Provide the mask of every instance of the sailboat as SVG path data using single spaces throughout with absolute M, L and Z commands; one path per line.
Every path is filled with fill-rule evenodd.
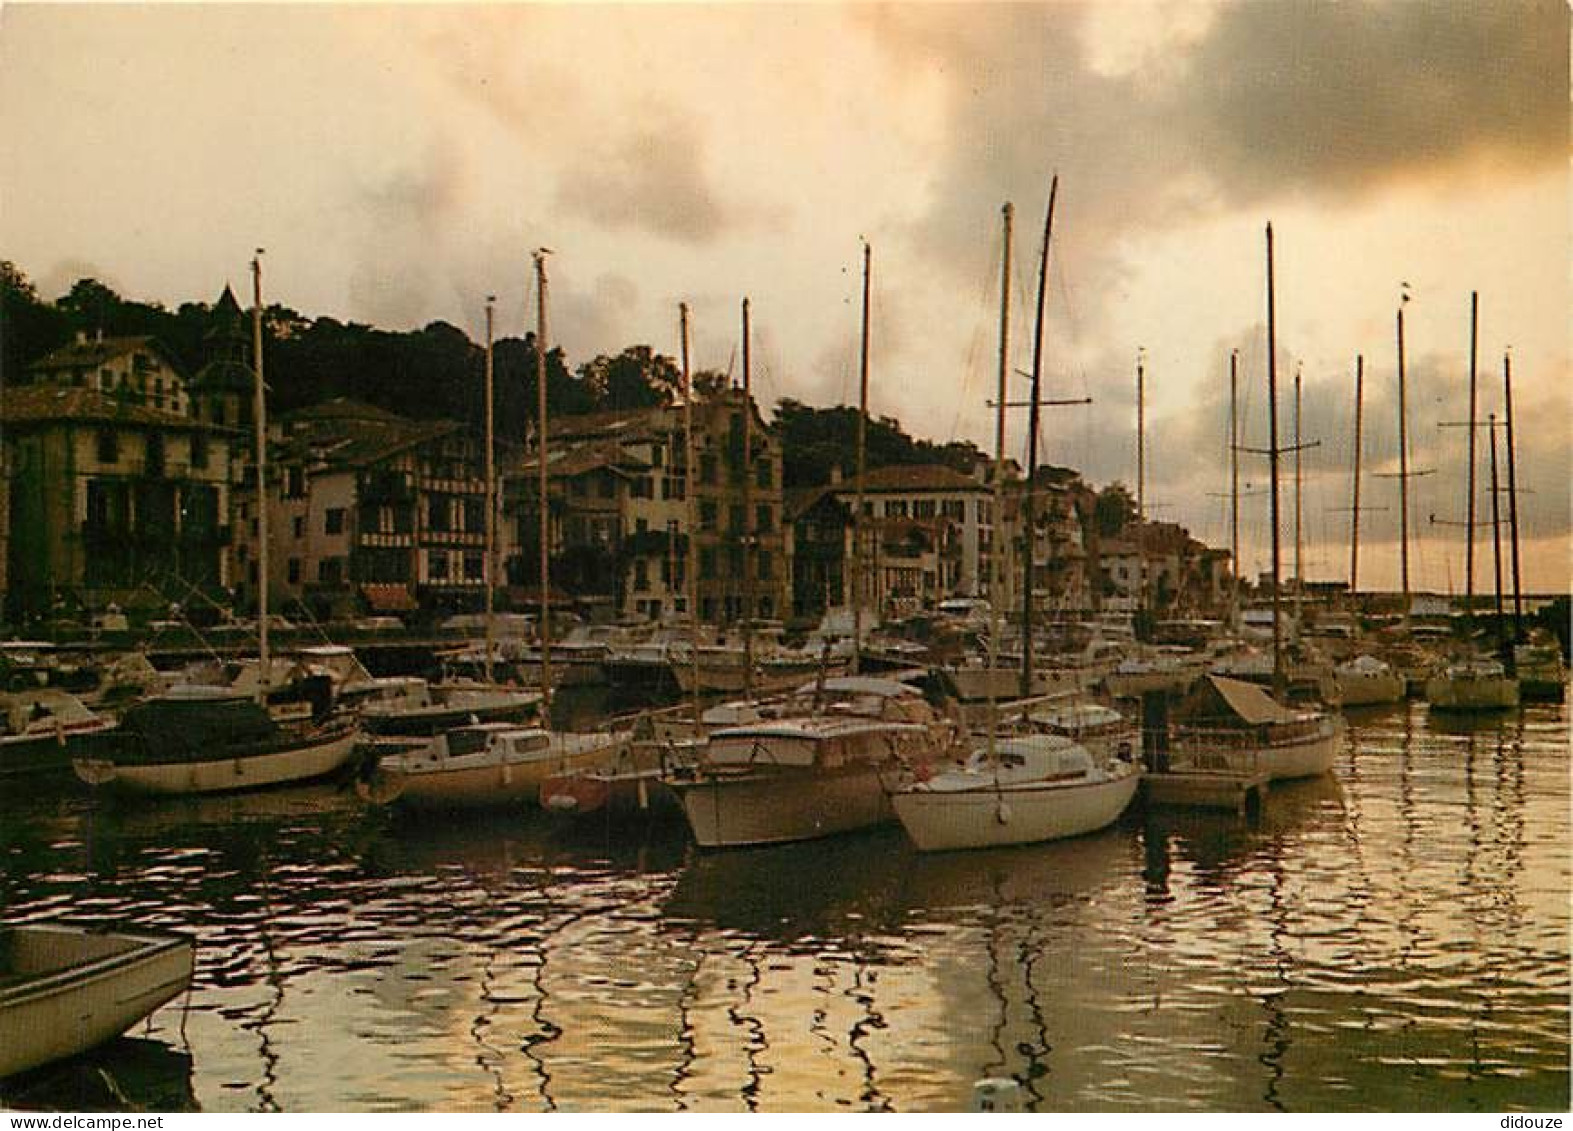
M 1322 775 L 1332 768 L 1341 744 L 1342 718 L 1319 710 L 1288 708 L 1278 701 L 1288 684 L 1281 605 L 1281 554 L 1276 349 L 1276 312 L 1273 263 L 1273 231 L 1270 223 L 1266 231 L 1269 441 L 1272 559 L 1273 694 L 1256 685 L 1214 673 L 1204 677 L 1176 707 L 1161 741 L 1166 744 L 1170 767 L 1231 768 L 1265 773 L 1271 781 Z
M 545 727 L 550 701 L 551 641 L 548 617 L 549 588 L 547 462 L 546 458 L 547 410 L 545 375 L 547 289 L 544 249 L 535 253 L 537 296 L 538 465 L 541 610 L 540 623 L 541 690 L 528 701 L 541 704 L 543 725 L 524 727 L 505 722 L 475 723 L 451 727 L 414 740 L 381 739 L 377 760 L 357 786 L 358 792 L 371 802 L 442 807 L 506 805 L 524 801 L 533 804 L 539 799 L 542 783 L 551 776 L 608 763 L 628 747 L 632 732 L 567 733 Z M 490 591 L 493 532 L 491 457 L 492 386 L 491 347 L 492 307 L 488 301 L 486 387 L 488 494 L 488 540 L 486 579 Z M 490 602 L 488 598 L 487 659 L 491 656 Z
M 179 686 L 139 703 L 125 713 L 118 728 L 95 736 L 72 765 L 78 777 L 90 785 L 148 794 L 193 794 L 253 788 L 304 781 L 332 773 L 351 761 L 358 734 L 354 723 L 336 716 L 279 721 L 266 708 L 271 669 L 268 641 L 268 552 L 265 383 L 263 373 L 260 248 L 253 261 L 254 439 L 258 510 L 258 578 L 259 684 L 253 697 L 229 687 Z
M 1039 733 L 1000 738 L 998 711 L 991 687 L 989 728 L 985 743 L 960 766 L 937 773 L 912 772 L 890 788 L 891 803 L 908 836 L 921 851 L 934 851 L 1024 844 L 1085 834 L 1105 827 L 1117 819 L 1134 798 L 1142 775 L 1127 745 L 1124 756 L 1098 756 L 1066 734 Z M 1006 385 L 1008 373 L 1011 204 L 1003 208 L 1003 258 L 999 382 L 996 411 L 995 514 L 1002 514 Z M 1036 451 L 1043 322 L 1043 295 L 1058 177 L 1052 182 L 1040 264 L 1036 347 L 1034 352 L 1030 449 Z M 1028 518 L 1027 615 L 1023 628 L 1024 644 L 1032 633 L 1031 504 L 1023 508 Z M 997 656 L 998 614 L 990 611 L 990 671 Z M 997 567 L 1000 539 L 996 538 L 995 553 Z M 1030 665 L 1030 645 L 1023 659 Z M 1025 490 L 1034 488 L 1030 476 Z
M 715 848 L 800 841 L 870 827 L 895 819 L 881 777 L 904 762 L 936 762 L 948 751 L 954 731 L 914 687 L 892 680 L 854 675 L 834 678 L 822 676 L 793 695 L 773 703 L 757 703 L 759 719 L 710 731 L 696 750 L 693 762 L 670 768 L 661 780 L 677 795 L 698 845 Z M 863 245 L 863 406 L 866 402 L 871 249 Z M 854 636 L 861 640 L 861 567 L 854 570 Z
M 1339 702 L 1344 708 L 1393 704 L 1405 697 L 1406 681 L 1387 661 L 1366 652 L 1358 652 L 1335 665 L 1333 675 L 1336 682 Z M 1351 522 L 1350 597 L 1352 602 L 1358 602 L 1359 535 L 1364 375 L 1363 356 L 1357 356 L 1354 417 Z
M 1469 651 L 1452 659 L 1426 681 L 1425 695 L 1431 710 L 1447 713 L 1468 713 L 1504 710 L 1517 706 L 1520 698 L 1519 684 L 1500 660 L 1475 650 L 1472 642 Z M 1475 344 L 1478 313 L 1478 294 L 1471 294 L 1471 341 L 1468 434 L 1468 462 L 1466 561 L 1466 614 L 1473 626 L 1473 584 L 1476 398 Z M 1493 511 L 1496 507 L 1495 472 L 1495 424 L 1492 416 L 1491 432 L 1493 459 Z M 1501 574 L 1499 561 L 1497 576 L 1498 623 L 1500 627 Z

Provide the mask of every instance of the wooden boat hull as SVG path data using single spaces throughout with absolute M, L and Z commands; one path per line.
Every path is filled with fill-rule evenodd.
M 1106 827 L 1118 819 L 1132 801 L 1142 776 L 1133 766 L 1130 771 L 1109 780 L 1079 783 L 1040 783 L 995 789 L 991 787 L 943 792 L 914 787 L 892 792 L 892 803 L 897 815 L 916 847 L 923 851 L 942 851 L 1028 844 L 1083 835 Z
M 0 971 L 0 1078 L 85 1051 L 119 1035 L 188 988 L 194 967 L 194 944 L 187 938 L 131 935 L 93 935 L 71 928 L 52 926 L 16 927 L 4 933 L 5 962 Z
M 617 754 L 618 743 L 610 742 L 603 746 L 590 746 L 571 752 L 553 752 L 539 759 L 524 761 L 503 761 L 419 771 L 404 771 L 395 766 L 383 766 L 373 771 L 370 782 L 358 788 L 365 798 L 384 804 L 392 802 L 414 808 L 448 809 L 537 804 L 543 783 L 551 776 L 603 766 Z
M 1426 698 L 1432 710 L 1448 712 L 1481 712 L 1511 709 L 1519 704 L 1520 698 L 1518 681 L 1504 677 L 1492 677 L 1473 679 L 1462 679 L 1443 675 L 1434 677 L 1426 683 Z
M 682 805 L 696 842 L 703 848 L 740 847 L 807 840 L 878 826 L 896 819 L 875 764 L 855 763 L 836 768 L 774 769 L 735 774 L 710 774 L 691 781 L 667 779 Z
M 1335 764 L 1341 741 L 1343 729 L 1341 725 L 1329 725 L 1319 733 L 1301 740 L 1284 742 L 1262 748 L 1259 753 L 1260 764 L 1267 772 L 1270 780 L 1293 780 L 1320 776 L 1330 772 Z
M 287 748 L 221 759 L 168 763 L 132 763 L 100 758 L 78 758 L 72 763 L 79 778 L 89 785 L 107 787 L 128 793 L 152 795 L 189 795 L 258 788 L 307 781 L 330 774 L 347 764 L 355 752 L 357 732 L 352 730 L 335 732 Z

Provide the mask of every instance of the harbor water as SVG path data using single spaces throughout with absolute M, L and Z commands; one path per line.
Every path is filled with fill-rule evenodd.
M 76 789 L 8 791 L 0 801 L 0 919 L 125 924 L 190 932 L 199 943 L 194 988 L 91 1058 L 0 1084 L 0 1100 L 21 1107 L 314 1111 L 622 1111 L 963 1110 L 979 1077 L 1016 1077 L 1029 1107 L 1044 1111 L 1566 1110 L 1569 1105 L 1569 717 L 1566 705 L 1534 706 L 1470 725 L 1442 723 L 1417 703 L 1353 719 L 1333 776 L 1273 787 L 1259 815 L 1137 810 L 1104 834 L 1036 847 L 927 856 L 913 851 L 898 827 L 811 844 L 705 854 L 692 847 L 680 820 L 614 833 L 596 822 L 569 830 L 542 812 L 415 820 L 371 809 L 336 785 L 163 802 L 101 802 Z

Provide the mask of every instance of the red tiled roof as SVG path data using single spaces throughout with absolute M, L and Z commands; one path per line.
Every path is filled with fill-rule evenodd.
M 977 480 L 942 464 L 920 464 L 916 465 L 891 465 L 867 471 L 864 481 L 865 492 L 941 491 L 969 491 L 982 492 L 986 488 Z M 856 481 L 844 481 L 840 486 L 840 493 L 850 493 L 856 490 Z

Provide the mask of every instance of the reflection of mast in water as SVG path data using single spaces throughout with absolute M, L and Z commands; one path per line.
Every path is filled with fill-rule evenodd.
M 679 1028 L 678 1038 L 681 1055 L 669 1087 L 675 1100 L 677 1111 L 687 1111 L 687 1098 L 683 1093 L 683 1086 L 692 1076 L 697 1055 L 694 1029 L 691 1013 L 697 997 L 699 973 L 706 953 L 698 948 L 696 940 L 689 940 L 696 956 L 682 987 L 677 1004 Z
M 1007 1060 L 1003 1042 L 1003 1034 L 1008 1018 L 1008 1002 L 1001 975 L 1001 966 L 996 948 L 1000 925 L 1000 915 L 998 908 L 1000 893 L 997 875 L 994 882 L 995 899 L 985 922 L 987 961 L 985 979 L 991 994 L 998 1005 L 998 1013 L 989 1034 L 989 1044 L 996 1054 L 994 1059 L 983 1065 L 979 1074 L 982 1078 L 1000 1076 L 1007 1069 Z
M 477 1065 L 490 1074 L 494 1081 L 494 1110 L 507 1111 L 512 1105 L 515 1097 L 507 1091 L 502 1072 L 503 1051 L 487 1042 L 486 1035 L 500 1004 L 493 992 L 496 951 L 489 948 L 481 967 L 480 999 L 486 1007 L 475 1019 L 469 1031 L 479 1048 L 475 1058 Z
M 1507 743 L 1506 725 L 1498 730 L 1496 787 L 1493 807 L 1496 826 L 1501 830 L 1502 865 L 1496 873 L 1502 894 L 1500 902 L 1505 914 L 1503 938 L 1516 938 L 1522 923 L 1516 878 L 1524 875 L 1523 860 L 1527 800 L 1525 794 L 1525 717 L 1521 712 L 1516 715 L 1516 728 L 1510 748 Z
M 748 1038 L 743 1046 L 748 1065 L 748 1080 L 739 1091 L 749 1112 L 756 1112 L 763 1077 L 769 1070 L 759 1065 L 758 1054 L 768 1047 L 762 1022 L 753 1014 L 744 1015 L 738 1011 L 738 1004 L 734 1002 L 727 1007 L 727 1017 L 735 1026 L 748 1031 Z M 752 1006 L 754 992 L 762 980 L 754 942 L 749 942 L 743 949 L 742 958 L 749 970 L 749 976 L 742 986 L 741 1005 Z
M 273 914 L 267 857 L 265 851 L 259 855 L 259 885 L 261 890 L 262 910 L 259 932 L 268 964 L 267 982 L 273 993 L 255 1019 L 243 1022 L 240 1027 L 257 1035 L 262 1063 L 262 1077 L 256 1088 L 260 1112 L 280 1112 L 273 1091 L 277 1084 L 278 1055 L 267 1029 L 275 1018 L 282 1003 L 284 980 L 268 926 Z
M 854 960 L 853 983 L 845 994 L 863 1008 L 864 1014 L 849 1030 L 848 1047 L 863 1066 L 863 1089 L 859 1098 L 870 1111 L 892 1111 L 888 1099 L 882 1095 L 875 1082 L 873 1062 L 860 1042 L 869 1032 L 886 1028 L 887 1024 L 881 1014 L 874 1008 L 875 999 L 873 993 L 865 987 L 865 965 Z M 867 972 L 867 983 L 872 983 L 874 979 L 872 972 Z
M 556 926 L 542 931 L 537 948 L 536 962 L 532 966 L 531 985 L 535 992 L 531 1010 L 531 1018 L 537 1030 L 527 1035 L 521 1043 L 521 1049 L 534 1066 L 540 1081 L 540 1097 L 547 1111 L 557 1111 L 557 1105 L 550 1093 L 551 1077 L 544 1060 L 537 1047 L 550 1043 L 562 1035 L 563 1029 L 545 1017 L 544 1006 L 546 999 L 545 972 L 548 940 L 580 917 L 575 914 L 566 918 Z
M 1477 866 L 1484 847 L 1477 795 L 1476 767 L 1478 750 L 1475 735 L 1470 733 L 1464 763 L 1464 797 L 1468 837 L 1468 845 L 1463 872 L 1465 898 L 1477 897 L 1489 890 L 1481 886 Z M 1480 1047 L 1480 1026 L 1478 1017 L 1471 1011 L 1470 1037 L 1471 1057 L 1467 1076 L 1473 1078 L 1484 1073 Z M 1487 953 L 1481 938 L 1481 916 L 1477 909 L 1469 907 L 1467 916 L 1470 923 L 1473 953 Z M 1495 995 L 1487 994 L 1483 996 L 1483 1011 L 1489 1015 Z M 1500 982 L 1500 971 L 1493 970 L 1493 980 Z M 1498 754 L 1500 759 L 1501 744 L 1499 731 Z
M 1400 748 L 1398 808 L 1403 827 L 1398 874 L 1402 888 L 1401 910 L 1398 925 L 1402 939 L 1399 961 L 1400 967 L 1407 967 L 1417 947 L 1416 902 L 1411 886 L 1418 863 L 1415 848 L 1418 833 L 1413 772 L 1415 734 L 1413 712 L 1405 716 Z
M 1049 1072 L 1047 1058 L 1052 1049 L 1048 1034 L 1042 1005 L 1034 979 L 1037 963 L 1043 955 L 1043 949 L 1030 927 L 1025 933 L 1019 948 L 1019 960 L 1023 975 L 1026 1002 L 1037 1040 L 1035 1045 L 1020 1041 L 1016 1049 L 1026 1060 L 1023 1075 L 1025 1087 L 1033 1099 L 1028 1109 L 1035 1111 L 1044 1098 L 1037 1086 L 1037 1079 Z
M 1292 962 L 1285 946 L 1288 930 L 1283 890 L 1283 871 L 1281 863 L 1286 848 L 1283 837 L 1277 837 L 1272 850 L 1267 857 L 1271 862 L 1269 937 L 1278 987 L 1262 994 L 1260 1000 L 1267 1017 L 1263 1038 L 1264 1050 L 1257 1059 L 1270 1073 L 1263 1096 L 1268 1105 L 1278 1111 L 1286 1110 L 1278 1092 L 1285 1076 L 1283 1060 L 1290 1045 L 1290 1025 L 1282 1001 L 1291 988 L 1290 970 Z

